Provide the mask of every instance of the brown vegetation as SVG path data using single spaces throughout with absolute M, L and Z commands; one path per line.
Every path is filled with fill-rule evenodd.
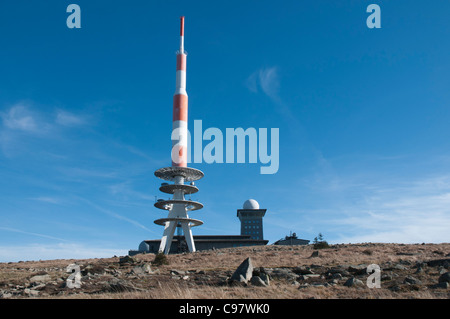
M 154 299 L 229 298 L 269 298 L 284 299 L 319 298 L 450 298 L 450 289 L 444 284 L 438 285 L 440 276 L 449 271 L 449 258 L 450 244 L 368 244 L 332 245 L 328 248 L 320 249 L 317 257 L 312 257 L 314 250 L 313 246 L 265 246 L 233 248 L 167 256 L 168 264 L 154 264 L 155 254 L 143 254 L 123 259 L 119 257 L 97 259 L 36 261 L 0 264 L 0 298 L 124 298 L 129 299 L 150 298 Z M 263 267 L 270 275 L 270 286 L 260 287 L 249 284 L 239 285 L 230 285 L 229 278 L 246 257 L 250 257 L 255 268 Z M 365 267 L 370 264 L 378 264 L 381 269 L 382 280 L 380 288 L 368 288 L 365 283 L 368 276 Z M 70 274 L 66 272 L 66 267 L 73 263 L 79 264 L 81 271 L 81 288 L 68 288 L 65 283 Z M 349 278 L 358 279 L 359 285 L 345 286 Z M 314 276 L 302 276 L 300 269 L 308 269 Z

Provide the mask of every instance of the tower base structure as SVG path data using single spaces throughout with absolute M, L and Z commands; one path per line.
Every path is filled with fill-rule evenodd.
M 190 218 L 187 212 L 198 210 L 204 206 L 198 202 L 185 199 L 185 195 L 198 192 L 198 189 L 193 182 L 202 178 L 205 175 L 199 170 L 186 167 L 167 167 L 156 170 L 154 176 L 166 181 L 172 182 L 175 184 L 163 183 L 160 188 L 160 191 L 170 194 L 173 194 L 173 198 L 168 200 L 158 199 L 154 206 L 160 209 L 169 211 L 168 217 L 155 220 L 154 223 L 158 225 L 164 226 L 164 230 L 159 249 L 159 253 L 169 254 L 176 228 L 181 225 L 189 252 L 195 252 L 196 250 L 191 228 L 204 224 L 199 220 Z M 185 182 L 191 182 L 191 185 L 186 185 Z

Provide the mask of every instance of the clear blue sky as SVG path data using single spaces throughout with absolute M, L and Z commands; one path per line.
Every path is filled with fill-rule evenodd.
M 193 229 L 194 234 L 240 234 L 236 211 L 248 197 L 256 199 L 267 212 L 264 222 L 265 237 L 271 243 L 294 231 L 302 238 L 312 240 L 320 231 L 330 243 L 385 242 L 450 242 L 450 25 L 448 21 L 449 1 L 376 0 L 340 1 L 124 1 L 48 0 L 44 1 L 4 0 L 0 4 L 0 261 L 101 257 L 126 254 L 143 240 L 161 238 L 163 229 L 152 222 L 166 213 L 153 207 L 155 196 L 164 196 L 158 189 L 161 182 L 153 174 L 156 169 L 170 165 L 172 98 L 175 87 L 175 55 L 179 42 L 179 16 L 186 16 L 185 47 L 188 52 L 187 89 L 189 96 L 189 126 L 201 118 L 204 128 L 280 128 L 280 168 L 275 175 L 260 175 L 260 164 L 193 164 L 206 175 L 197 184 L 200 190 L 193 198 L 203 203 L 205 208 L 190 215 L 204 221 L 204 225 Z M 81 29 L 68 29 L 66 8 L 71 2 L 81 6 Z M 381 9 L 381 30 L 366 27 L 367 5 L 377 3 Z

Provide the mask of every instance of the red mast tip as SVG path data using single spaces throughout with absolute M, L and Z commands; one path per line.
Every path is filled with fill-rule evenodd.
M 184 36 L 184 18 L 186 17 L 182 16 L 181 16 L 180 20 L 181 20 L 180 32 L 180 36 Z

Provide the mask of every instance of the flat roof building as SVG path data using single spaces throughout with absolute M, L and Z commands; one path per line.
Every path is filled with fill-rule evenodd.
M 194 235 L 193 238 L 195 245 L 197 251 L 205 250 L 226 248 L 246 246 L 267 245 L 268 241 L 263 239 L 263 218 L 267 209 L 260 209 L 257 200 L 250 199 L 245 202 L 242 209 L 237 209 L 237 216 L 241 223 L 241 235 Z M 130 250 L 128 255 L 135 255 L 141 253 L 158 253 L 161 242 L 160 238 L 155 240 L 145 240 L 141 242 L 137 250 Z M 184 236 L 179 235 L 173 237 L 170 249 L 170 253 L 180 253 L 188 251 L 187 243 Z
M 310 241 L 309 240 L 301 239 L 297 238 L 297 237 L 296 233 L 294 233 L 289 236 L 287 236 L 283 239 L 281 239 L 273 243 L 273 245 L 305 245 L 309 244 Z

